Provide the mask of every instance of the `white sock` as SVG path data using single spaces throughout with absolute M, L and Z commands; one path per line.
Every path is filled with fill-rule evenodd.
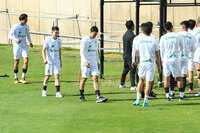
M 14 73 L 15 78 L 18 78 L 18 73 Z
M 45 83 L 43 83 L 43 86 L 47 86 L 47 84 Z
M 184 97 L 184 92 L 180 92 L 180 97 Z
M 171 94 L 174 94 L 174 91 L 171 91 Z
M 25 78 L 25 74 L 27 73 L 22 73 L 22 78 Z
M 145 95 L 144 102 L 146 102 L 147 104 L 149 96 Z
M 140 100 L 141 97 L 141 93 L 137 92 L 137 100 Z
M 166 97 L 168 98 L 169 97 L 169 93 L 166 93 Z

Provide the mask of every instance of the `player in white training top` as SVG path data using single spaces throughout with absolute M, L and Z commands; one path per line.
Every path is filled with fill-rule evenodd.
M 26 38 L 27 38 L 30 44 L 30 47 L 33 47 L 33 44 L 32 44 L 29 32 L 29 26 L 27 25 L 28 19 L 28 18 L 27 14 L 21 14 L 19 17 L 19 22 L 14 25 L 11 29 L 9 34 L 9 38 L 13 40 L 14 42 L 13 46 L 14 62 L 14 73 L 15 77 L 14 82 L 15 84 L 19 83 L 18 76 L 18 67 L 20 58 L 22 57 L 24 61 L 23 68 L 22 79 L 19 81 L 22 82 L 24 84 L 28 83 L 27 82 L 25 78 L 25 75 L 27 71 L 28 67 L 28 48 Z
M 187 100 L 184 94 L 183 83 L 182 84 L 181 71 L 181 65 L 180 61 L 179 56 L 178 57 L 179 52 L 183 50 L 183 43 L 180 35 L 174 32 L 173 31 L 173 27 L 171 22 L 168 22 L 164 24 L 164 28 L 167 32 L 166 34 L 161 37 L 160 43 L 160 47 L 161 59 L 163 64 L 164 80 L 164 85 L 166 96 L 166 101 L 170 101 L 169 88 L 169 78 L 171 74 L 176 79 L 174 80 L 178 81 L 178 86 L 180 94 L 180 98 L 179 99 L 180 101 L 185 100 Z
M 44 79 L 43 86 L 42 96 L 45 97 L 47 96 L 47 94 L 46 92 L 48 80 L 50 79 L 52 74 L 54 74 L 55 80 L 55 85 L 57 93 L 56 92 L 56 97 L 62 98 L 63 97 L 60 92 L 60 70 L 62 66 L 61 53 L 62 41 L 59 37 L 59 28 L 57 26 L 53 26 L 55 27 L 52 27 L 52 35 L 50 37 L 46 38 L 44 43 L 42 53 L 45 66 L 45 75 L 46 75 Z
M 146 86 L 144 102 L 142 106 L 145 107 L 151 106 L 148 103 L 148 99 L 151 89 L 152 81 L 154 80 L 155 68 L 155 62 L 158 61 L 159 71 L 161 71 L 160 57 L 159 52 L 159 48 L 158 41 L 155 37 L 151 36 L 152 30 L 153 29 L 149 27 L 147 23 L 143 23 L 141 26 L 141 29 L 143 34 L 138 41 L 138 42 L 134 48 L 133 49 L 134 53 L 139 52 L 140 57 L 139 76 L 139 83 L 137 89 L 137 98 L 133 105 L 139 105 L 140 103 L 140 99 L 142 90 L 143 88 L 145 78 L 146 80 Z M 132 57 L 132 66 L 135 67 L 135 54 L 133 54 Z
M 83 102 L 85 101 L 84 92 L 85 83 L 88 77 L 91 76 L 92 76 L 94 88 L 95 89 L 95 93 L 97 97 L 96 101 L 97 103 L 101 102 L 105 102 L 109 99 L 107 98 L 103 98 L 100 94 L 99 84 L 98 79 L 99 60 L 98 47 L 99 41 L 96 37 L 98 33 L 98 29 L 96 26 L 92 26 L 90 30 L 90 35 L 83 38 L 82 38 L 80 46 L 81 64 L 82 79 L 80 85 L 80 101 Z

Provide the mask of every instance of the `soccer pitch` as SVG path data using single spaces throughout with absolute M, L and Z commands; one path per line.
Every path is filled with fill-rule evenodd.
M 64 96 L 64 98 L 55 98 L 56 90 L 54 84 L 54 78 L 52 77 L 48 85 L 47 91 L 48 97 L 43 97 L 41 96 L 44 74 L 44 65 L 41 52 L 42 46 L 37 46 L 32 49 L 29 46 L 29 68 L 27 74 L 27 78 L 28 84 L 14 84 L 13 69 L 13 56 L 12 45 L 0 45 L 0 51 L 1 55 L 0 62 L 0 75 L 8 74 L 11 77 L 0 77 L 0 133 L 185 133 L 200 132 L 199 126 L 200 118 L 200 97 L 195 97 L 194 94 L 188 94 L 188 85 L 187 87 L 186 94 L 189 100 L 179 102 L 178 99 L 179 94 L 176 91 L 176 99 L 172 99 L 171 102 L 165 102 L 164 88 L 155 88 L 154 91 L 158 94 L 157 99 L 149 100 L 151 107 L 145 108 L 138 106 L 131 106 L 136 97 L 136 91 L 130 91 L 129 88 L 119 88 L 120 79 L 123 66 L 123 62 L 105 62 L 105 79 L 100 81 L 101 95 L 109 98 L 108 103 L 96 103 L 96 98 L 90 78 L 85 87 L 85 97 L 87 101 L 83 103 L 79 101 L 79 86 L 77 86 L 78 75 L 80 68 L 80 59 L 79 50 L 67 48 L 62 48 L 62 59 L 63 65 L 61 71 L 61 92 Z M 105 60 L 111 61 L 114 60 L 122 60 L 122 55 L 117 53 L 105 53 Z M 23 60 L 20 60 L 19 71 L 19 77 L 21 77 L 22 67 Z M 195 78 L 195 88 L 198 92 L 197 81 Z M 129 84 L 129 74 L 126 83 Z

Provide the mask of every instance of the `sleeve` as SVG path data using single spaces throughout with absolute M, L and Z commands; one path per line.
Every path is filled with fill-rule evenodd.
M 160 54 L 162 62 L 164 59 L 164 52 L 165 54 L 164 44 L 163 37 L 161 37 L 160 44 Z
M 81 58 L 83 62 L 88 62 L 89 64 L 89 61 L 87 59 L 87 51 L 85 50 L 87 50 L 85 46 L 86 46 L 86 42 L 87 43 L 85 39 L 84 38 L 81 40 L 80 49 L 80 54 L 82 58 Z
M 60 38 L 59 44 L 59 48 L 62 48 L 62 40 Z
M 44 48 L 48 48 L 48 39 L 49 38 L 45 39 L 43 46 Z
M 137 42 L 137 38 L 134 38 L 132 46 L 132 62 L 135 62 L 136 50 L 138 49 Z
M 17 38 L 15 36 L 15 32 L 17 28 L 17 26 L 15 24 L 11 29 L 9 33 L 9 38 L 14 41 L 17 41 Z
M 191 52 L 195 52 L 196 49 L 195 44 L 196 43 L 195 38 L 196 37 L 192 36 L 192 42 L 191 46 L 192 44 Z
M 27 38 L 30 44 L 32 43 L 29 31 L 29 26 L 27 24 L 27 33 L 26 31 Z

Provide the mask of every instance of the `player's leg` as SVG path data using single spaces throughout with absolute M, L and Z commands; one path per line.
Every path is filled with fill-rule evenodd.
M 14 74 L 15 78 L 14 79 L 14 83 L 17 84 L 19 83 L 18 76 L 18 71 L 19 59 L 14 59 Z
M 198 84 L 200 87 L 200 64 L 197 62 L 195 62 L 195 67 L 197 71 L 198 80 Z M 200 96 L 200 91 L 197 95 L 196 93 L 196 96 Z
M 87 80 L 87 79 L 89 76 L 89 74 L 90 68 L 85 67 L 87 66 L 82 65 L 81 68 L 82 78 L 80 82 L 80 101 L 83 102 L 85 101 L 84 92 L 85 84 Z
M 192 94 L 197 93 L 193 88 L 193 81 L 194 79 L 193 78 L 194 74 L 193 76 L 194 66 L 194 61 L 193 60 L 189 60 L 188 65 L 189 77 L 188 82 L 189 80 L 189 93 Z
M 22 79 L 20 81 L 24 84 L 28 83 L 27 82 L 25 78 L 26 73 L 28 68 L 28 57 L 23 57 L 23 62 L 24 60 L 23 66 L 22 75 Z
M 101 96 L 99 87 L 98 72 L 98 66 L 92 66 L 90 70 L 92 77 L 93 80 L 93 84 L 96 96 L 97 96 L 96 102 L 98 103 L 102 102 L 106 102 L 108 99 L 109 98 L 105 98 Z
M 60 92 L 60 74 L 54 74 L 55 78 L 55 82 L 56 92 L 56 97 L 62 98 L 63 97 Z
M 46 75 L 43 82 L 43 87 L 42 96 L 45 97 L 47 96 L 47 93 L 46 93 L 48 81 L 51 77 L 51 75 Z
M 170 101 L 169 88 L 169 78 L 170 77 L 166 76 L 164 78 L 164 86 L 166 97 L 166 101 Z
M 175 86 L 176 82 L 175 79 L 171 73 L 170 78 L 170 87 L 171 89 L 170 98 L 173 99 L 175 98 L 175 92 L 174 94 Z
M 135 84 L 135 79 L 136 67 L 133 68 L 132 65 L 132 61 L 130 58 L 127 63 L 128 63 L 129 68 L 130 72 L 130 76 L 131 86 L 130 90 L 137 90 L 137 88 Z
M 141 96 L 143 91 L 144 93 L 143 87 L 144 89 L 144 78 L 139 78 L 139 82 L 137 88 L 137 96 L 136 101 L 132 104 L 135 105 L 139 105 L 140 103 Z
M 121 83 L 119 87 L 120 88 L 129 88 L 129 86 L 126 86 L 125 83 L 126 77 L 129 71 L 129 67 L 128 63 L 126 59 L 124 59 L 124 67 L 121 77 Z
M 152 82 L 153 81 L 148 81 L 148 80 L 147 78 L 146 83 L 145 96 L 144 101 L 142 106 L 145 107 L 151 106 L 148 104 L 149 95 L 151 90 Z
M 178 83 L 178 85 L 180 96 L 179 101 L 187 100 L 186 96 L 184 94 L 184 90 L 183 86 L 182 77 L 177 77 L 176 79 Z
M 164 62 L 163 65 L 164 79 L 164 88 L 166 96 L 166 101 L 170 101 L 169 88 L 169 78 L 172 72 L 173 74 L 173 71 L 176 71 L 172 68 L 173 66 L 174 65 L 169 62 Z M 181 74 L 181 73 L 179 70 L 180 74 Z

